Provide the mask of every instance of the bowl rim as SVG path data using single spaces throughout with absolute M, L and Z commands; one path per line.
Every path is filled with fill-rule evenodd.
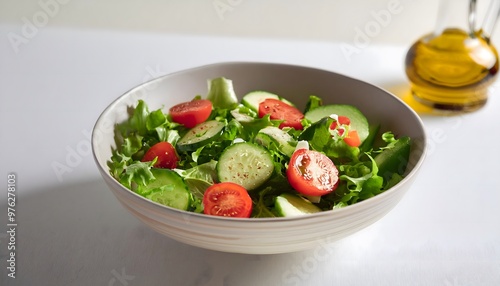
M 363 209 L 366 204 L 376 204 L 399 189 L 404 183 L 413 179 L 425 160 L 428 151 L 426 131 L 422 120 L 418 114 L 400 98 L 385 89 L 363 80 L 336 72 L 320 68 L 304 65 L 254 61 L 225 61 L 187 68 L 157 77 L 137 85 L 123 93 L 111 102 L 101 113 L 96 121 L 92 130 L 91 142 L 93 158 L 102 176 L 106 176 L 107 179 L 118 187 L 120 191 L 125 192 L 151 205 L 156 209 L 171 212 L 184 216 L 188 215 L 203 220 L 232 221 L 245 223 L 268 222 L 282 222 L 299 221 L 331 216 L 333 212 L 340 215 L 344 213 L 355 212 L 359 209 Z M 198 70 L 213 68 L 219 66 L 230 66 L 233 65 L 257 65 L 314 70 L 327 73 L 349 79 L 382 91 L 391 97 L 410 112 L 420 127 L 422 131 L 420 154 L 417 161 L 412 166 L 412 168 L 399 183 L 384 192 L 365 200 L 340 208 L 315 213 L 302 216 L 282 217 L 246 218 L 242 218 L 215 216 L 181 210 L 160 204 L 150 200 L 136 193 L 119 183 L 109 172 L 109 168 L 104 169 L 96 153 L 97 145 L 97 131 L 99 127 L 105 119 L 107 114 L 117 105 L 121 103 L 127 95 L 156 81 L 160 81 L 166 78 L 191 72 Z

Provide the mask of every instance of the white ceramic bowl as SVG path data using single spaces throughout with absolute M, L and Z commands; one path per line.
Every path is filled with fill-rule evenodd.
M 348 236 L 368 226 L 383 217 L 397 204 L 411 186 L 425 157 L 426 143 L 423 125 L 417 114 L 395 96 L 373 85 L 332 72 L 312 68 L 279 64 L 257 63 L 240 63 L 236 62 L 208 65 L 175 73 L 158 78 L 133 89 L 123 95 L 106 108 L 96 123 L 93 131 L 92 144 L 95 160 L 104 180 L 121 204 L 140 220 L 156 231 L 181 242 L 203 248 L 227 252 L 255 254 L 283 253 L 310 249 L 320 244 L 329 243 Z M 111 148 L 115 146 L 113 125 L 122 122 L 128 117 L 127 108 L 136 105 L 138 99 L 142 99 L 146 101 L 151 110 L 164 107 L 165 111 L 174 104 L 190 100 L 196 95 L 207 95 L 207 80 L 221 76 L 232 79 L 236 94 L 241 98 L 246 93 L 253 90 L 264 90 L 281 95 L 295 103 L 300 107 L 304 107 L 310 93 L 322 97 L 325 103 L 340 103 L 351 104 L 359 108 L 367 117 L 369 121 L 381 123 L 382 131 L 390 130 L 398 134 L 410 136 L 414 141 L 405 179 L 391 189 L 375 197 L 344 208 L 300 217 L 287 218 L 239 219 L 210 216 L 182 211 L 164 206 L 148 200 L 123 187 L 110 175 L 107 163 L 111 156 Z

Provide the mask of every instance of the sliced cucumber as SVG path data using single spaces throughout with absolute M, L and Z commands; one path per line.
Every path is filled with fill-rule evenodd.
M 217 173 L 220 182 L 232 182 L 240 185 L 249 191 L 257 188 L 269 179 L 274 170 L 274 164 L 273 159 L 269 152 L 263 148 L 255 144 L 247 142 L 241 142 L 229 146 L 221 155 L 217 164 Z
M 234 109 L 230 111 L 231 115 L 239 122 L 252 122 L 255 118 L 247 114 L 241 113 L 238 109 Z
M 352 128 L 357 131 L 361 141 L 362 142 L 368 137 L 369 133 L 369 126 L 368 122 L 366 118 L 359 109 L 355 107 L 350 105 L 338 104 L 332 105 L 326 105 L 318 107 L 306 113 L 304 117 L 312 122 L 316 122 L 323 118 L 334 114 L 348 117 L 350 120 Z
M 151 171 L 155 177 L 155 180 L 151 182 L 147 185 L 138 187 L 136 191 L 139 194 L 155 202 L 171 207 L 183 210 L 187 210 L 191 202 L 192 196 L 186 184 L 180 175 L 169 169 L 161 169 L 153 168 Z
M 219 136 L 220 136 L 226 124 L 215 120 L 210 120 L 212 121 L 207 121 L 200 124 L 191 129 L 177 142 L 176 147 L 179 152 L 193 151 L 206 144 L 215 140 Z
M 309 201 L 297 195 L 286 193 L 276 196 L 275 203 L 275 209 L 278 215 L 285 217 L 306 215 L 308 214 L 320 212 L 321 209 Z
M 320 203 L 321 200 L 321 196 L 313 196 L 304 195 L 302 196 L 311 202 L 314 203 Z
M 146 197 L 151 200 L 160 204 L 181 210 L 187 211 L 189 207 L 191 200 L 191 195 L 187 189 L 177 189 L 171 186 L 163 186 L 157 189 L 156 189 L 150 194 Z
M 403 175 L 407 167 L 409 160 L 412 142 L 409 136 L 404 136 L 399 139 L 392 148 L 385 149 L 380 153 L 374 157 L 374 159 L 378 167 L 378 175 L 382 176 L 386 181 L 390 179 L 394 173 L 401 175 Z
M 256 112 L 258 112 L 260 103 L 267 99 L 274 99 L 279 100 L 286 103 L 291 106 L 295 106 L 291 101 L 287 100 L 287 99 L 277 95 L 266 91 L 252 91 L 244 96 L 242 99 L 242 104 L 246 106 Z
M 177 174 L 171 174 L 172 172 L 175 173 L 175 172 L 169 169 L 155 168 L 151 168 L 151 171 L 155 179 L 144 186 L 143 185 L 139 185 L 133 190 L 137 193 L 143 196 L 149 195 L 152 191 L 154 189 L 167 185 L 175 184 L 178 182 L 179 176 L 174 176 Z M 181 179 L 181 186 L 182 184 L 182 177 Z
M 288 105 L 293 106 L 295 107 L 294 103 L 293 103 L 285 98 L 280 96 L 279 99 L 283 102 L 287 103 Z
M 380 125 L 378 124 L 376 125 L 370 125 L 369 128 L 369 134 L 368 136 L 359 148 L 361 152 L 366 152 L 374 148 L 374 144 L 380 129 Z
M 255 111 L 258 112 L 259 106 L 259 104 L 265 100 L 270 98 L 280 100 L 280 97 L 277 95 L 269 92 L 263 91 L 252 91 L 244 96 L 242 99 L 242 104 Z
M 295 139 L 289 134 L 285 131 L 277 127 L 273 126 L 269 126 L 259 130 L 259 131 L 255 138 L 255 142 L 264 147 L 267 148 L 273 143 L 277 146 L 279 151 L 287 156 L 291 156 L 295 149 L 297 143 Z

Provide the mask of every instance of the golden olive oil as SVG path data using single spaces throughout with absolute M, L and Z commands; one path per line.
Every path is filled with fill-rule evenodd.
M 497 51 L 487 40 L 479 36 L 481 31 L 471 35 L 460 29 L 449 28 L 445 30 L 439 36 L 431 35 L 425 36 L 412 45 L 406 56 L 406 74 L 411 82 L 413 95 L 418 101 L 435 109 L 457 111 L 472 111 L 484 106 L 487 100 L 487 89 L 495 80 L 499 65 Z

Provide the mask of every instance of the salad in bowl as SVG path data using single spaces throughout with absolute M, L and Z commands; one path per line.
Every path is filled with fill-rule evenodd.
M 107 163 L 111 176 L 122 185 L 137 194 L 159 204 L 176 209 L 213 216 L 245 218 L 293 217 L 343 208 L 379 195 L 403 180 L 410 156 L 413 141 L 409 136 L 388 131 L 381 132 L 380 122 L 369 122 L 367 118 L 356 106 L 347 104 L 324 104 L 321 94 L 309 94 L 305 107 L 301 109 L 284 94 L 277 94 L 257 88 L 247 93 L 238 101 L 230 78 L 219 77 L 208 80 L 208 93 L 204 96 L 194 94 L 192 100 L 182 102 L 166 109 L 162 108 L 151 110 L 145 100 L 138 100 L 133 107 L 127 120 L 116 125 L 115 147 Z

